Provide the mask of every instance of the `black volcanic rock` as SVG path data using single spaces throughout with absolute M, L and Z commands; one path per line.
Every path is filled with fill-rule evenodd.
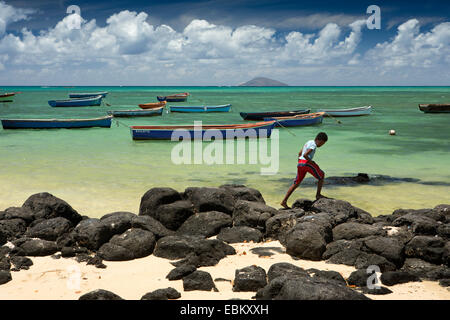
M 195 214 L 194 205 L 190 201 L 184 200 L 180 200 L 169 204 L 160 205 L 152 215 L 155 219 L 161 222 L 167 229 L 172 230 L 176 230 L 190 217 Z
M 197 267 L 204 266 L 214 266 L 222 259 L 228 255 L 232 255 L 236 254 L 234 248 L 223 242 L 217 239 L 203 239 L 203 237 L 182 235 L 164 237 L 158 240 L 153 254 L 158 257 L 174 260 L 181 259 L 186 259 L 180 264 L 191 264 Z
M 113 292 L 101 289 L 97 289 L 97 290 L 92 291 L 85 294 L 79 297 L 79 300 L 125 300 Z
M 14 240 L 19 238 L 26 232 L 27 226 L 26 222 L 22 219 L 18 218 L 13 218 L 15 219 L 4 220 L 0 220 L 0 229 L 8 241 Z
M 236 243 L 249 242 L 251 241 L 256 242 L 260 242 L 263 238 L 263 234 L 257 229 L 244 226 L 237 226 L 230 228 L 223 228 L 218 235 L 217 238 L 218 239 L 228 243 Z
M 188 187 L 184 193 L 184 197 L 191 201 L 194 205 L 195 209 L 199 212 L 214 211 L 218 211 L 223 212 L 228 214 L 232 214 L 233 212 L 235 201 L 231 193 L 224 188 L 194 187 Z
M 286 237 L 286 253 L 293 256 L 304 259 L 317 261 L 321 260 L 322 256 L 326 249 L 326 242 L 322 233 L 319 226 L 317 226 L 308 222 L 304 223 L 298 224 L 290 231 Z
M 181 195 L 175 190 L 171 188 L 153 188 L 149 190 L 142 196 L 140 206 L 139 215 L 146 215 L 153 216 L 156 212 L 159 206 L 175 202 L 182 199 Z
M 197 235 L 202 236 L 207 238 L 218 234 L 222 228 L 231 227 L 232 223 L 231 217 L 227 214 L 222 212 L 216 211 L 210 211 L 206 212 L 200 212 L 193 215 L 188 218 L 177 230 L 177 234 L 193 235 Z
M 57 238 L 71 230 L 72 226 L 71 222 L 65 218 L 61 217 L 58 217 L 49 219 L 40 222 L 29 228 L 25 234 L 26 236 L 35 238 L 39 238 L 44 240 L 55 241 Z
M 246 187 L 245 185 L 231 184 L 224 184 L 226 185 L 221 185 L 220 188 L 222 188 L 228 191 L 233 197 L 235 201 L 240 200 L 253 201 L 258 202 L 265 203 L 265 201 L 261 193 L 257 190 L 253 188 Z
M 202 271 L 197 270 L 183 278 L 183 287 L 184 291 L 192 291 L 197 290 L 206 291 L 210 291 L 214 290 L 217 291 L 213 280 L 211 276 L 208 272 Z
M 4 284 L 12 280 L 11 274 L 9 270 L 0 270 L 0 285 Z
M 162 289 L 158 289 L 154 291 L 147 293 L 143 296 L 142 296 L 141 300 L 160 300 L 177 299 L 181 297 L 181 294 L 175 289 L 170 287 L 168 288 Z
M 391 286 L 398 284 L 412 282 L 417 282 L 421 280 L 418 276 L 408 272 L 402 271 L 389 271 L 387 272 L 383 272 L 380 278 L 381 281 L 384 285 Z
M 112 235 L 111 228 L 107 225 L 101 222 L 101 220 L 92 218 L 81 221 L 73 231 L 74 235 L 73 234 L 74 238 L 79 245 L 87 248 L 94 251 L 99 249 L 104 243 L 108 242 Z
M 117 234 L 121 234 L 127 230 L 132 227 L 132 220 L 138 216 L 134 214 L 129 212 L 112 212 L 114 213 L 107 214 L 100 218 L 100 222 L 108 228 L 111 235 Z
M 44 240 L 38 239 L 27 239 L 22 243 L 18 246 L 24 251 L 24 255 L 29 256 L 48 256 L 53 254 L 57 252 L 57 247 L 55 242 L 51 241 Z
M 245 226 L 255 228 L 261 231 L 261 232 L 265 232 L 266 221 L 278 213 L 278 210 L 259 202 L 250 201 L 242 200 L 238 200 L 235 205 L 232 216 L 235 226 Z
M 445 242 L 442 238 L 438 237 L 430 236 L 415 236 L 405 247 L 405 256 L 413 258 L 419 258 L 432 263 L 437 264 L 442 263 L 442 258 L 444 251 Z
M 75 210 L 66 202 L 48 193 L 45 192 L 32 195 L 23 203 L 23 208 L 28 208 L 33 214 L 34 219 L 49 219 L 59 217 L 65 218 L 75 225 L 82 220 L 81 215 Z
M 98 256 L 107 261 L 122 261 L 131 260 L 148 256 L 153 252 L 155 245 L 155 238 L 152 232 L 141 229 L 130 229 L 120 235 L 115 235 L 106 243 L 102 245 L 98 251 Z
M 255 292 L 267 285 L 267 276 L 265 271 L 263 268 L 254 265 L 239 269 L 235 270 L 235 277 L 232 290 L 235 292 L 244 292 L 253 291 Z

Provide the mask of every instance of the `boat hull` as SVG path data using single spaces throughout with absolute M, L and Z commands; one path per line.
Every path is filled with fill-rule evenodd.
M 15 95 L 15 93 L 8 93 L 10 94 L 6 93 L 8 94 L 0 94 L 0 102 L 13 102 L 13 99 Z
M 265 121 L 269 121 L 274 120 L 276 121 L 275 126 L 278 127 L 286 127 L 307 126 L 321 124 L 323 121 L 323 113 L 319 113 L 321 114 L 314 115 L 314 114 L 302 116 L 302 115 L 290 117 L 283 117 L 265 118 Z
M 82 99 L 59 100 L 54 100 L 48 101 L 49 105 L 52 107 L 74 107 L 95 106 L 100 106 L 103 98 L 102 96 L 96 96 L 98 97 Z
M 128 110 L 108 111 L 107 113 L 115 117 L 146 117 L 157 116 L 161 116 L 163 112 L 164 107 L 161 107 L 157 109 L 153 109 L 141 110 L 142 109 L 134 110 Z
M 98 92 L 94 93 L 71 93 L 69 94 L 69 98 L 91 98 L 99 96 L 99 95 L 103 97 L 101 98 L 105 98 L 108 93 L 109 92 Z
M 419 104 L 419 110 L 425 113 L 450 113 L 450 104 Z
M 202 112 L 229 112 L 231 108 L 231 104 L 226 104 L 228 105 L 214 106 L 170 106 L 170 111 L 173 112 L 197 113 Z
M 363 116 L 370 115 L 371 111 L 371 107 L 367 107 L 358 108 L 342 109 L 320 109 L 316 111 L 319 112 L 323 112 L 326 114 L 323 116 L 328 117 L 330 116 L 335 117 L 346 117 L 359 116 Z
M 111 127 L 112 116 L 100 118 L 92 119 L 1 119 L 3 129 L 44 129 L 79 128 L 102 127 Z
M 177 97 L 161 96 L 157 96 L 158 101 L 175 102 L 186 102 L 187 100 L 187 96 L 185 97 Z
M 210 141 L 214 136 L 214 139 L 229 139 L 260 138 L 269 138 L 275 125 L 275 121 L 270 121 L 268 122 L 262 122 L 253 126 L 231 125 L 212 125 L 200 127 L 188 126 L 134 126 L 130 127 L 131 134 L 133 140 L 169 140 L 178 141 L 180 140 L 180 136 L 195 140 L 205 140 Z
M 303 110 L 283 111 L 268 112 L 250 113 L 246 113 L 242 112 L 240 113 L 241 117 L 245 120 L 257 120 L 261 121 L 265 119 L 263 118 L 276 117 L 293 116 L 302 114 L 306 114 L 310 112 L 310 109 L 305 109 Z
M 162 101 L 162 102 L 153 103 L 139 104 L 138 106 L 142 109 L 153 109 L 163 107 L 166 105 L 166 101 Z

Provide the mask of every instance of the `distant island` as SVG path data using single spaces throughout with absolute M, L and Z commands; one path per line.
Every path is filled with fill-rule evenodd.
M 290 86 L 287 84 L 283 83 L 276 80 L 271 79 L 263 77 L 257 77 L 249 81 L 238 85 L 239 86 Z

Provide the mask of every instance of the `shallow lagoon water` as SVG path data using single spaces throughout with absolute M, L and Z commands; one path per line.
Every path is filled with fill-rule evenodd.
M 245 184 L 261 191 L 268 204 L 277 207 L 296 174 L 297 154 L 306 141 L 313 138 L 320 131 L 326 131 L 330 140 L 316 152 L 315 160 L 329 176 L 350 176 L 361 172 L 386 175 L 398 178 L 413 178 L 415 182 L 398 182 L 381 185 L 341 186 L 325 186 L 323 193 L 331 197 L 343 199 L 376 215 L 389 213 L 398 208 L 418 208 L 433 207 L 441 203 L 449 203 L 450 170 L 448 166 L 450 146 L 450 114 L 424 114 L 418 110 L 418 103 L 450 102 L 450 87 L 291 87 L 269 88 L 219 87 L 88 87 L 64 88 L 16 87 L 3 89 L 7 91 L 22 91 L 12 103 L 0 103 L 0 118 L 86 118 L 102 116 L 109 110 L 138 108 L 136 104 L 156 101 L 156 96 L 179 92 L 190 92 L 191 96 L 187 104 L 217 104 L 232 103 L 231 113 L 186 114 L 165 112 L 162 117 L 119 119 L 124 125 L 155 124 L 191 124 L 198 119 L 206 124 L 242 123 L 239 112 L 282 110 L 309 108 L 313 111 L 322 108 L 341 108 L 373 105 L 373 114 L 366 117 L 339 118 L 340 124 L 331 118 L 325 118 L 321 125 L 299 128 L 279 129 L 279 169 L 276 175 L 261 175 L 261 164 L 174 164 L 171 160 L 171 153 L 177 142 L 163 141 L 133 141 L 128 128 L 114 125 L 109 129 L 98 128 L 69 130 L 0 130 L 0 211 L 12 206 L 20 206 L 30 194 L 46 191 L 65 200 L 82 214 L 95 217 L 116 211 L 138 212 L 140 198 L 150 187 L 167 186 L 183 191 L 187 186 L 217 186 L 227 183 Z M 46 100 L 67 98 L 69 92 L 84 92 L 109 90 L 106 102 L 112 106 L 76 108 L 50 108 Z M 289 203 L 298 198 L 314 198 L 315 186 L 309 183 L 296 190 Z M 391 137 L 388 133 L 390 129 L 396 129 L 397 135 Z M 268 141 L 269 148 L 277 139 Z M 211 144 L 203 143 L 203 149 Z

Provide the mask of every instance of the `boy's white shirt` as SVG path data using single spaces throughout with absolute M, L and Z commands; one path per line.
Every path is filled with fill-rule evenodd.
M 311 161 L 312 160 L 314 156 L 317 146 L 314 140 L 308 140 L 303 147 L 301 155 L 299 158 L 301 160 L 307 160 L 304 158 L 304 154 L 309 150 L 313 150 L 309 153 L 309 157 Z

